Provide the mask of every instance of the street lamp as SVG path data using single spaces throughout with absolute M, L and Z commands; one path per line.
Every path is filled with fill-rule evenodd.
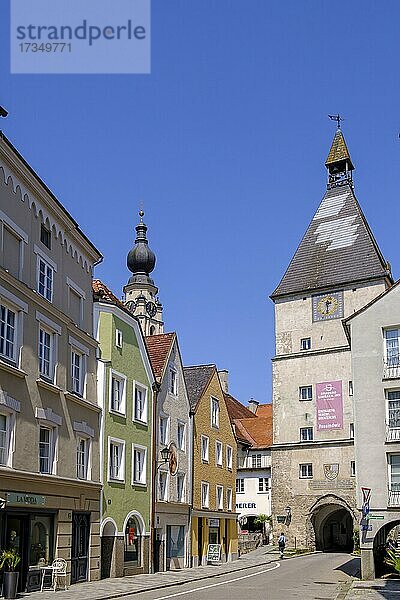
M 170 450 L 166 445 L 160 452 L 163 463 L 167 463 L 169 461 L 170 455 Z

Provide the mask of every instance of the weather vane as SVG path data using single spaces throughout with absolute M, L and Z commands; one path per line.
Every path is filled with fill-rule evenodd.
M 143 222 L 144 210 L 144 204 L 143 200 L 140 200 L 139 203 L 139 214 L 141 222 Z
M 341 121 L 345 120 L 341 117 L 339 113 L 336 115 L 328 115 L 328 117 L 332 120 L 337 122 L 337 128 L 340 129 L 341 127 Z

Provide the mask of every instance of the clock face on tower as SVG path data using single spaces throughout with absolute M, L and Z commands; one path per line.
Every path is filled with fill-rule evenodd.
M 332 292 L 324 294 L 316 295 L 312 297 L 312 318 L 313 322 L 320 321 L 330 320 L 339 318 L 343 318 L 343 294 L 342 290 L 337 292 Z
M 150 317 L 154 317 L 157 311 L 156 305 L 153 302 L 149 301 L 146 305 L 146 310 Z

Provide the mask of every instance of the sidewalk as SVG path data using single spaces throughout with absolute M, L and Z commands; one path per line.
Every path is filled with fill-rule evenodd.
M 362 581 L 354 581 L 352 584 L 350 589 L 343 599 L 348 600 L 400 600 L 400 580 L 386 580 L 378 579 L 380 580 Z
M 164 588 L 218 576 L 229 573 L 233 573 L 256 566 L 268 564 L 277 560 L 279 553 L 272 553 L 272 546 L 263 546 L 231 562 L 213 566 L 205 566 L 185 569 L 177 571 L 171 571 L 131 576 L 122 578 L 106 579 L 94 582 L 90 582 L 73 585 L 67 591 L 61 590 L 57 592 L 62 600 L 74 600 L 78 597 L 87 600 L 106 600 L 135 594 L 147 591 Z M 32 600 L 54 600 L 54 593 L 51 589 L 43 592 L 32 592 L 28 594 L 21 594 L 20 597 Z

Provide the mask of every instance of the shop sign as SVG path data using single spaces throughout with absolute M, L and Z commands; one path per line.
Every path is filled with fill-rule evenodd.
M 28 506 L 41 506 L 45 504 L 46 500 L 45 496 L 30 494 L 7 492 L 6 499 L 7 505 L 12 505 L 21 506 L 19 505 Z
M 248 503 L 237 503 L 236 506 L 237 509 L 249 509 L 256 508 L 256 503 L 250 502 Z
M 209 527 L 219 527 L 219 518 L 210 518 L 209 521 Z
M 287 515 L 285 515 L 279 516 L 279 515 L 275 518 L 277 518 L 277 522 L 280 523 L 285 523 L 287 518 Z
M 221 545 L 219 544 L 208 544 L 207 553 L 207 561 L 210 562 L 218 562 L 220 561 L 221 549 Z
M 384 515 L 373 515 L 369 514 L 368 517 L 368 519 L 370 519 L 383 520 L 384 519 Z

